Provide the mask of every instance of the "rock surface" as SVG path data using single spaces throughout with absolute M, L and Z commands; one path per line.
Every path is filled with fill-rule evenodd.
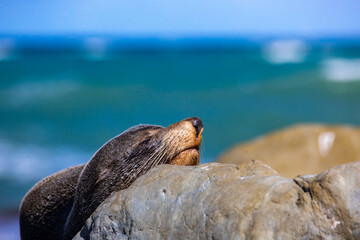
M 252 160 L 237 165 L 213 163 L 192 167 L 161 165 L 156 167 L 136 180 L 134 184 L 125 190 L 115 193 L 100 205 L 96 211 L 87 221 L 83 229 L 78 233 L 74 239 L 227 239 L 360 239 L 360 161 L 339 166 L 314 176 L 304 176 L 291 179 L 279 175 L 267 165 L 260 161 Z
M 302 174 L 317 174 L 330 168 L 341 164 L 360 160 L 360 128 L 345 126 L 311 125 L 299 125 L 275 132 L 247 143 L 238 145 L 227 151 L 217 159 L 217 162 L 224 163 L 232 163 L 237 164 L 248 160 L 255 159 L 260 160 L 268 164 L 283 176 L 292 177 Z

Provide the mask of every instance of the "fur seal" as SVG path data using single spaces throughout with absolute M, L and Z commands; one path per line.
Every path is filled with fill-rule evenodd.
M 202 138 L 203 126 L 202 121 L 198 118 L 189 118 L 166 127 L 151 125 L 139 125 L 129 129 L 105 143 L 93 156 L 87 163 L 69 168 L 49 176 L 40 181 L 25 195 L 20 207 L 20 232 L 22 240 L 62 239 L 66 240 L 71 239 L 80 231 L 86 220 L 93 213 L 100 203 L 108 197 L 112 192 L 121 190 L 130 186 L 137 178 L 145 173 L 151 168 L 159 164 L 192 165 L 199 165 L 199 150 Z

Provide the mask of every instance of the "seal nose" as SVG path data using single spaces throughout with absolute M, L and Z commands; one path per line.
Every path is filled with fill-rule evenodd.
M 196 117 L 195 117 L 193 118 L 192 119 L 192 124 L 196 130 L 196 137 L 198 137 L 202 128 L 203 128 L 203 124 L 201 119 Z

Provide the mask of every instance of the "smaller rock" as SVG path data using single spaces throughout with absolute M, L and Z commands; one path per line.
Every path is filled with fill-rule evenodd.
M 298 175 L 309 174 L 317 174 L 330 168 L 341 164 L 360 160 L 360 128 L 345 126 L 315 125 L 300 125 L 292 127 L 269 134 L 253 141 L 235 146 L 220 156 L 216 161 L 222 163 L 231 163 L 236 164 L 253 159 L 257 159 L 262 161 L 269 165 L 282 175 L 288 177 L 294 177 Z

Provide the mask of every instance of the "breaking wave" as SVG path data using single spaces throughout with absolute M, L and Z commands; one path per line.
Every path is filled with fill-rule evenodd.
M 322 70 L 325 77 L 328 81 L 339 82 L 344 82 L 359 81 L 360 79 L 360 58 L 353 59 L 339 58 L 329 58 L 331 59 L 326 59 L 322 64 Z
M 263 55 L 265 60 L 273 64 L 297 63 L 304 62 L 307 52 L 308 48 L 304 41 L 296 40 L 277 40 L 272 42 L 271 42 L 264 47 L 263 51 Z
M 44 81 L 34 80 L 30 79 L 26 81 L 22 81 L 16 85 L 12 86 L 4 92 L 8 95 L 8 99 L 12 104 L 19 105 L 26 103 L 31 103 L 35 101 L 44 100 L 55 98 L 62 97 L 67 94 L 72 93 L 80 89 L 82 85 L 78 82 L 73 80 L 65 79 L 60 79 Z
M 65 168 L 85 162 L 89 160 L 92 155 L 89 153 L 70 146 L 56 147 L 48 148 L 30 144 L 21 145 L 12 143 L 6 140 L 0 139 L 0 177 L 15 179 L 21 181 L 26 181 L 30 179 L 39 179 L 50 174 Z

